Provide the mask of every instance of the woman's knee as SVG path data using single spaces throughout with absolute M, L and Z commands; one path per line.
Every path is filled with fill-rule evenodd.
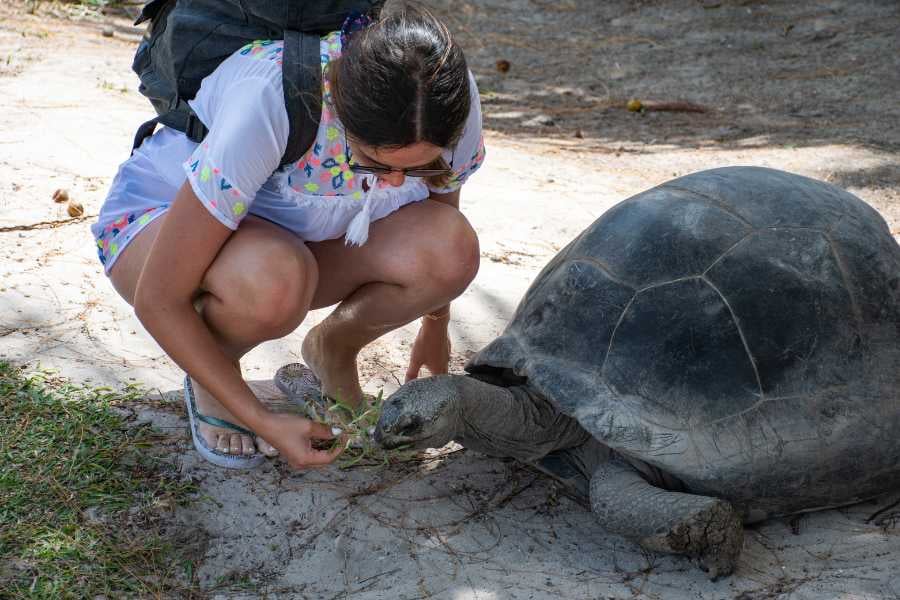
M 431 281 L 444 292 L 454 297 L 462 293 L 474 279 L 478 271 L 480 259 L 480 252 L 477 234 L 463 214 L 457 210 L 448 207 L 448 210 L 441 210 L 439 218 L 434 220 L 432 230 L 422 239 L 429 247 L 425 252 L 429 259 L 422 265 L 424 271 L 424 278 Z
M 284 243 L 273 239 L 271 243 L 263 242 L 254 245 L 253 252 L 230 264 L 224 269 L 216 269 L 216 263 L 211 267 L 207 277 L 208 285 L 206 289 L 224 303 L 229 315 L 240 315 L 245 325 L 252 323 L 262 337 L 270 339 L 284 336 L 292 331 L 301 323 L 309 308 L 318 279 L 318 272 L 315 260 L 307 248 L 300 243 Z

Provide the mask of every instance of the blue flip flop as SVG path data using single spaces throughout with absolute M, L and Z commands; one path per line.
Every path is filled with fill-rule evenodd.
M 190 424 L 192 437 L 195 448 L 203 458 L 217 466 L 234 469 L 252 469 L 258 467 L 265 459 L 265 455 L 259 452 L 249 455 L 243 455 L 227 454 L 210 447 L 199 431 L 199 423 L 202 422 L 215 427 L 219 427 L 227 429 L 256 438 L 255 434 L 247 429 L 230 422 L 214 417 L 200 414 L 197 408 L 190 377 L 186 375 L 184 386 L 184 397 Z

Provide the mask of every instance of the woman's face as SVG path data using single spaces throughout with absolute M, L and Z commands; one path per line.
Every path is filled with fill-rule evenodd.
M 442 153 L 442 148 L 426 142 L 419 142 L 399 148 L 380 148 L 369 146 L 357 141 L 348 140 L 353 163 L 364 166 L 371 166 L 395 169 L 388 173 L 380 174 L 376 177 L 393 186 L 401 186 L 405 179 L 404 170 L 425 168 L 436 160 Z

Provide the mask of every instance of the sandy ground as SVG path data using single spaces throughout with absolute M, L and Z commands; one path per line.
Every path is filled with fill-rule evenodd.
M 106 282 L 92 246 L 87 221 L 58 227 L 0 231 L 0 359 L 52 366 L 73 377 L 111 385 L 138 380 L 154 391 L 136 416 L 171 431 L 183 474 L 199 482 L 203 499 L 171 515 L 171 524 L 199 549 L 198 581 L 215 597 L 446 599 L 453 600 L 643 598 L 900 598 L 900 577 L 893 566 L 900 547 L 892 494 L 864 504 L 750 528 L 736 575 L 714 583 L 684 560 L 646 554 L 634 545 L 600 530 L 584 508 L 566 497 L 553 482 L 520 465 L 463 452 L 386 468 L 291 473 L 278 462 L 246 475 L 218 470 L 199 459 L 190 446 L 177 391 L 181 376 Z M 472 287 L 453 305 L 454 368 L 501 331 L 534 274 L 558 249 L 614 203 L 673 176 L 719 165 L 752 164 L 785 169 L 842 185 L 879 209 L 893 229 L 900 227 L 900 51 L 900 7 L 894 2 L 769 3 L 765 2 L 611 2 L 519 0 L 438 5 L 464 43 L 484 94 L 489 159 L 463 193 L 463 210 L 478 230 L 482 246 L 481 272 Z M 67 188 L 91 216 L 97 212 L 117 165 L 127 156 L 134 129 L 150 111 L 128 66 L 135 46 L 125 20 L 117 20 L 114 37 L 102 37 L 103 22 L 46 4 L 34 17 L 16 0 L 0 7 L 0 229 L 66 218 L 65 209 L 50 200 L 54 189 Z M 406 327 L 367 348 L 360 365 L 367 390 L 391 392 L 402 376 L 414 330 Z M 319 311 L 292 335 L 253 350 L 244 365 L 263 396 L 275 394 L 265 382 L 281 364 L 297 360 L 304 332 L 328 313 Z M 652 101 L 686 101 L 706 106 L 707 113 L 628 112 L 621 106 L 630 96 Z M 496 60 L 509 60 L 508 72 L 498 71 Z

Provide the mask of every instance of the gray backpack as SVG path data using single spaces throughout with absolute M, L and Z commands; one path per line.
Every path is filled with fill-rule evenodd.
M 199 120 L 187 103 L 199 90 L 202 79 L 211 73 L 222 61 L 240 48 L 255 40 L 284 39 L 282 64 L 285 102 L 291 129 L 281 165 L 297 161 L 315 140 L 321 113 L 321 84 L 320 35 L 339 29 L 350 13 L 372 13 L 384 0 L 151 0 L 144 7 L 135 25 L 150 21 L 148 29 L 136 52 L 132 67 L 140 79 L 140 92 L 149 98 L 158 116 L 140 126 L 135 137 L 133 150 L 161 124 L 184 132 L 193 141 L 200 142 L 208 131 L 206 125 Z

